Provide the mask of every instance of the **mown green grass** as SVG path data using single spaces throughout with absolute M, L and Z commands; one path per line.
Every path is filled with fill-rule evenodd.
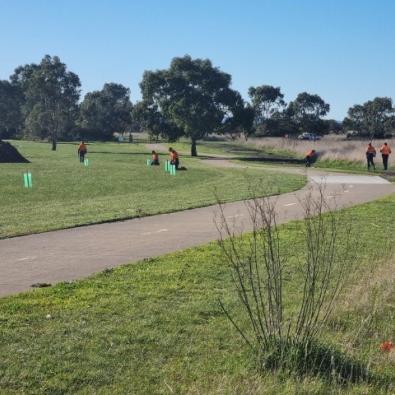
M 4 237 L 69 227 L 73 226 L 169 212 L 212 204 L 216 203 L 215 190 L 223 201 L 241 200 L 250 196 L 250 183 L 267 185 L 266 193 L 270 194 L 281 193 L 298 189 L 304 185 L 305 179 L 299 176 L 268 173 L 259 170 L 219 169 L 202 164 L 198 159 L 181 158 L 182 165 L 186 166 L 189 170 L 178 172 L 175 177 L 165 173 L 163 165 L 156 167 L 146 166 L 146 159 L 151 157 L 149 151 L 144 144 L 92 143 L 88 148 L 89 167 L 85 167 L 78 162 L 75 144 L 59 144 L 57 152 L 51 152 L 49 144 L 20 141 L 15 141 L 14 145 L 30 160 L 31 164 L 0 164 L 0 188 L 1 192 L 0 213 L 0 237 Z M 33 177 L 33 186 L 32 190 L 24 188 L 22 174 L 29 169 Z M 168 159 L 164 154 L 160 160 Z
M 159 394 L 180 393 L 203 394 L 215 393 L 226 394 L 262 393 L 277 394 L 312 393 L 316 394 L 339 393 L 372 394 L 385 393 L 385 389 L 372 384 L 358 383 L 342 387 L 315 377 L 299 377 L 286 373 L 258 372 L 247 347 L 222 313 L 217 299 L 222 300 L 236 318 L 243 322 L 231 281 L 229 270 L 221 258 L 219 247 L 214 243 L 104 272 L 87 279 L 0 299 L 0 387 L 3 393 L 92 394 Z M 346 210 L 353 218 L 355 246 L 360 248 L 357 275 L 351 278 L 327 330 L 323 336 L 323 342 L 332 343 L 352 357 L 370 363 L 370 369 L 377 374 L 385 374 L 395 379 L 394 360 L 379 351 L 379 344 L 384 340 L 395 338 L 394 316 L 395 288 L 381 280 L 381 272 L 393 250 L 395 238 L 395 196 Z M 298 264 L 304 257 L 303 238 L 300 221 L 282 226 L 281 237 L 286 253 L 292 257 L 286 275 L 287 304 L 292 310 L 301 299 L 297 280 Z M 359 295 L 355 290 L 359 286 L 369 303 L 363 304 Z M 379 283 L 374 285 L 363 281 L 367 278 L 379 278 Z M 379 303 L 378 308 L 369 302 L 374 298 Z

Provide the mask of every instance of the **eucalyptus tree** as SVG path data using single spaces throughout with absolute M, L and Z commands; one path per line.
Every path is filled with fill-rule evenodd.
M 212 132 L 220 132 L 228 129 L 223 127 L 232 116 L 236 110 L 241 108 L 237 105 L 243 103 L 239 99 L 239 94 L 231 88 L 231 76 L 218 68 L 213 66 L 211 61 L 207 59 L 193 59 L 189 55 L 173 58 L 169 68 L 155 71 L 145 71 L 140 84 L 144 105 L 161 115 L 166 122 L 174 125 L 181 130 L 183 134 L 191 139 L 191 156 L 197 156 L 197 142 Z
M 68 70 L 66 65 L 60 61 L 59 57 L 46 55 L 39 64 L 32 64 L 18 67 L 11 77 L 11 82 L 23 92 L 23 101 L 22 110 L 25 118 L 24 123 L 25 129 L 28 134 L 50 139 L 52 143 L 52 150 L 56 150 L 58 138 L 68 130 L 73 127 L 78 115 L 78 102 L 80 95 L 80 81 L 78 75 Z

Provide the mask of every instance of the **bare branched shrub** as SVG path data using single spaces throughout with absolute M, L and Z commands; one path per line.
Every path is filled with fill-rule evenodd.
M 270 198 L 254 198 L 247 203 L 252 230 L 252 234 L 241 238 L 238 231 L 226 219 L 224 208 L 220 203 L 220 217 L 217 225 L 220 235 L 219 243 L 225 260 L 230 267 L 233 281 L 242 310 L 246 315 L 248 324 L 242 319 L 237 320 L 221 301 L 221 306 L 226 315 L 243 338 L 258 355 L 264 366 L 297 368 L 299 370 L 315 370 L 320 366 L 325 370 L 332 370 L 337 361 L 333 350 L 325 354 L 325 347 L 318 346 L 319 335 L 327 322 L 340 291 L 356 259 L 355 255 L 357 251 L 351 229 L 351 220 L 344 214 L 334 214 L 335 204 L 329 205 L 324 197 L 324 186 L 310 191 L 307 198 L 301 203 L 304 210 L 304 222 L 301 231 L 304 237 L 304 257 L 298 256 L 298 267 L 289 263 L 292 253 L 287 252 L 287 247 L 276 219 L 276 201 Z M 300 286 L 298 300 L 290 302 L 296 292 L 291 286 Z M 342 375 L 348 375 L 343 360 Z M 354 373 L 364 371 L 354 366 Z M 292 290 L 292 295 L 287 294 Z

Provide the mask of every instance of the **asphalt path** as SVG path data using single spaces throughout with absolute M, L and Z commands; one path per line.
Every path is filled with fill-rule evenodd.
M 219 214 L 218 205 L 172 213 L 122 221 L 81 227 L 18 237 L 0 240 L 0 297 L 31 289 L 32 284 L 41 283 L 51 284 L 83 278 L 107 268 L 113 267 L 203 244 L 218 239 L 219 235 L 215 222 Z M 364 176 L 326 172 L 309 169 L 307 175 L 309 180 L 306 186 L 298 191 L 268 198 L 276 205 L 278 224 L 303 218 L 303 208 L 300 203 L 310 194 L 317 195 L 320 189 L 324 188 L 325 197 L 331 206 L 338 209 L 368 202 L 395 193 L 395 186 L 382 178 L 375 176 Z M 227 220 L 236 223 L 239 232 L 251 231 L 246 201 L 224 204 L 224 213 Z M 209 165 L 240 166 L 223 161 L 207 163 Z M 289 168 L 288 171 L 301 172 L 300 168 Z M 277 171 L 285 170 L 278 167 Z

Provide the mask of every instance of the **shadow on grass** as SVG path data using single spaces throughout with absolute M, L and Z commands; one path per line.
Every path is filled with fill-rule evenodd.
M 332 382 L 343 385 L 351 383 L 365 383 L 379 386 L 382 388 L 392 388 L 393 382 L 392 378 L 369 371 L 368 365 L 360 361 L 353 359 L 346 354 L 332 347 L 318 343 L 303 344 L 287 343 L 281 343 L 277 342 L 273 347 L 271 351 L 266 353 L 262 359 L 262 368 L 271 370 L 275 370 L 279 369 L 295 373 L 301 377 L 309 375 L 318 376 L 323 379 Z
M 289 158 L 285 157 L 267 156 L 260 156 L 256 157 L 244 157 L 234 158 L 242 161 L 259 162 L 266 162 L 268 163 L 272 162 L 277 163 L 298 164 L 303 164 L 305 163 L 304 159 L 298 159 L 289 157 Z

